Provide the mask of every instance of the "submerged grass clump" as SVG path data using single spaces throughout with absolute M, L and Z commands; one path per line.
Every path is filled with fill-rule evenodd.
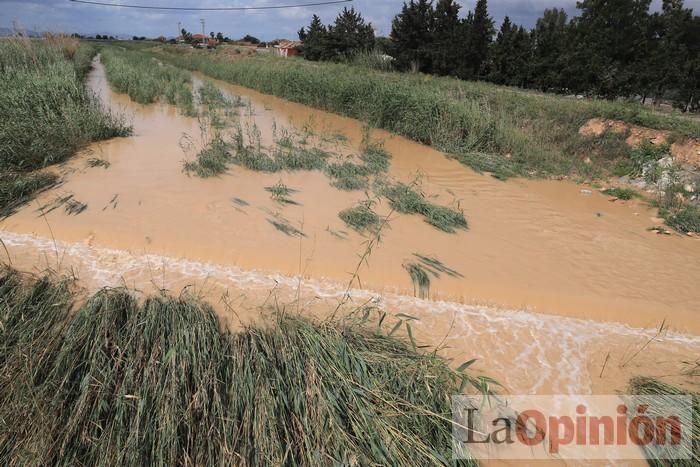
M 234 197 L 233 199 L 232 197 L 232 202 L 236 205 L 240 207 L 246 207 L 250 206 L 250 203 L 242 198 Z
M 431 282 L 431 277 L 436 279 L 440 278 L 443 273 L 451 277 L 464 277 L 461 273 L 447 266 L 439 259 L 429 256 L 414 253 L 413 256 L 418 261 L 407 261 L 402 265 L 409 275 L 413 284 L 414 291 L 414 295 L 423 298 L 428 298 Z
M 447 266 L 441 261 L 435 257 L 414 253 L 413 256 L 418 259 L 422 266 L 427 269 L 430 270 L 435 277 L 439 277 L 441 274 L 445 274 L 451 277 L 464 277 L 461 273 Z
M 381 220 L 380 216 L 373 210 L 373 202 L 370 200 L 366 200 L 359 203 L 355 206 L 344 210 L 339 213 L 339 218 L 348 226 L 359 232 L 364 232 L 368 230 L 372 231 L 379 227 Z
M 613 187 L 615 188 L 609 188 L 602 190 L 603 194 L 622 200 L 630 200 L 636 197 L 639 197 L 639 194 L 634 190 L 627 188 Z
M 465 217 L 462 211 L 447 207 L 434 204 L 428 201 L 423 193 L 415 190 L 413 186 L 399 182 L 394 184 L 388 183 L 381 189 L 382 195 L 388 199 L 393 209 L 400 213 L 409 214 L 419 214 L 423 216 L 426 222 L 445 232 L 453 233 L 458 229 L 467 229 L 468 225 Z
M 67 215 L 76 215 L 80 214 L 87 209 L 88 205 L 80 201 L 71 198 L 65 201 L 64 205 L 64 209 Z
M 332 185 L 337 188 L 342 190 L 349 191 L 365 189 L 369 186 L 370 177 L 385 174 L 388 170 L 390 163 L 390 155 L 381 144 L 370 141 L 366 130 L 364 137 L 359 158 L 362 163 L 348 161 L 329 163 L 326 168 L 326 173 L 332 180 Z
M 431 283 L 429 272 L 431 272 L 422 265 L 414 262 L 403 263 L 404 268 L 408 273 L 414 286 L 414 295 L 423 299 L 428 297 Z
M 275 228 L 275 229 L 284 234 L 291 237 L 306 237 L 305 233 L 292 225 L 288 220 L 280 216 L 275 216 L 266 220 Z
M 221 90 L 210 81 L 204 81 L 198 91 L 200 104 L 217 108 L 226 106 L 228 102 Z
M 321 170 L 326 164 L 326 160 L 330 157 L 329 153 L 319 148 L 309 148 L 299 145 L 295 145 L 285 148 L 281 147 L 273 156 L 278 162 L 280 168 L 291 171 L 304 170 Z
M 112 164 L 108 161 L 103 159 L 95 158 L 89 158 L 86 162 L 87 166 L 92 168 L 97 167 L 109 168 Z
M 281 181 L 280 181 L 274 185 L 265 187 L 265 190 L 269 192 L 273 200 L 281 202 L 287 204 L 298 204 L 289 198 L 289 196 L 294 193 L 299 191 L 289 187 Z
M 674 458 L 670 463 L 669 456 L 663 456 L 663 451 L 671 446 L 677 454 L 679 446 L 675 446 L 670 443 L 659 445 L 652 443 L 642 447 L 647 457 L 649 464 L 656 467 L 671 465 L 680 467 L 700 465 L 700 395 L 688 392 L 654 378 L 644 377 L 635 377 L 630 380 L 628 387 L 629 398 L 635 407 L 639 405 L 645 405 L 649 408 L 645 415 L 654 420 L 658 417 L 667 417 L 671 414 L 681 414 L 687 411 L 691 414 L 690 420 L 686 420 L 690 426 L 691 432 L 684 432 L 683 436 L 689 436 L 691 441 L 682 454 L 681 458 Z M 689 406 L 679 406 L 680 400 L 672 398 L 664 398 L 664 396 L 684 396 L 690 396 Z M 636 413 L 630 410 L 630 418 Z M 668 410 L 662 410 L 664 405 Z M 660 413 L 655 412 L 660 409 Z
M 218 135 L 208 143 L 206 147 L 197 154 L 195 161 L 185 161 L 183 164 L 183 170 L 187 173 L 193 173 L 200 177 L 204 178 L 216 176 L 226 172 L 229 163 L 232 159 L 229 149 L 229 145 Z
M 68 281 L 23 277 L 7 269 L 0 274 L 0 370 L 0 462 L 4 465 L 125 465 L 320 465 L 324 464 L 391 465 L 444 465 L 450 461 L 452 434 L 450 396 L 461 392 L 463 381 L 478 385 L 477 379 L 455 371 L 433 353 L 421 354 L 410 344 L 356 320 L 319 322 L 280 312 L 264 327 L 248 327 L 233 335 L 222 331 L 210 306 L 186 294 L 178 298 L 158 295 L 140 302 L 126 289 L 107 289 L 94 294 L 75 314 L 71 311 L 75 298 Z
M 348 191 L 360 190 L 368 187 L 369 183 L 369 172 L 365 166 L 348 161 L 331 163 L 326 167 L 326 174 L 331 178 L 333 186 L 341 190 Z

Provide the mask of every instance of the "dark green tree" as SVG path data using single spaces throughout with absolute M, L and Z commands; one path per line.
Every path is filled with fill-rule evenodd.
M 536 25 L 532 33 L 533 51 L 531 66 L 532 85 L 543 91 L 551 90 L 560 91 L 564 86 L 563 72 L 566 64 L 567 44 L 567 22 L 568 18 L 566 12 L 562 9 L 545 9 L 543 16 L 537 20 Z
M 651 0 L 584 0 L 577 3 L 577 8 L 581 9 L 581 15 L 573 22 L 573 48 L 568 55 L 570 60 L 567 69 L 570 80 L 569 87 L 578 92 L 587 92 L 606 97 L 629 96 L 634 94 L 637 79 L 635 75 L 635 64 L 642 59 L 646 45 L 644 40 L 649 16 L 648 11 Z
M 247 34 L 241 39 L 243 42 L 247 42 L 252 44 L 256 44 L 256 45 L 260 43 L 260 40 L 256 37 L 249 34 Z
M 432 43 L 433 49 L 432 72 L 441 75 L 448 75 L 456 73 L 455 64 L 458 62 L 463 45 L 460 39 L 460 24 L 459 13 L 460 5 L 453 0 L 438 0 L 435 8 L 433 24 L 433 39 Z
M 342 12 L 336 17 L 334 25 L 328 28 L 328 42 L 327 55 L 323 58 L 340 61 L 347 60 L 357 53 L 372 50 L 375 44 L 375 39 L 373 27 L 370 23 L 366 23 L 362 15 L 353 8 L 344 8 Z
M 495 41 L 490 51 L 487 80 L 500 84 L 524 87 L 528 85 L 529 69 L 532 55 L 530 38 L 530 34 L 521 26 L 513 25 L 508 16 L 506 16 Z
M 302 28 L 299 32 L 299 38 L 302 42 L 301 53 L 304 58 L 310 60 L 320 60 L 327 55 L 328 39 L 328 32 L 326 27 L 321 21 L 320 17 L 313 15 L 310 25 L 306 28 Z
M 485 72 L 490 47 L 495 32 L 493 19 L 488 15 L 488 9 L 487 0 L 478 0 L 476 4 L 474 12 L 469 14 L 463 24 L 463 32 L 465 39 L 466 50 L 463 56 L 464 58 L 461 68 L 460 76 L 465 79 L 474 79 L 482 77 Z
M 393 50 L 391 54 L 395 59 L 395 64 L 398 69 L 428 72 L 433 70 L 432 62 L 434 54 L 433 45 L 433 25 L 435 12 L 430 1 L 426 0 L 411 0 L 408 4 L 404 3 L 400 14 L 395 17 L 392 23 L 392 29 L 390 37 L 393 45 Z
M 671 1 L 667 3 L 679 3 L 674 8 L 676 15 L 668 19 L 669 28 L 676 37 L 672 48 L 674 53 L 668 54 L 671 67 L 675 66 L 677 70 L 672 79 L 676 92 L 673 97 L 674 106 L 684 111 L 692 111 L 697 112 L 700 108 L 700 17 L 692 15 L 692 11 L 684 8 L 681 0 Z

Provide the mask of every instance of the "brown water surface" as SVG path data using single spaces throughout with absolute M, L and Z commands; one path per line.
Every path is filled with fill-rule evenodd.
M 476 173 L 433 149 L 383 131 L 371 130 L 371 138 L 381 140 L 392 156 L 389 175 L 405 182 L 419 177 L 424 191 L 434 202 L 463 208 L 471 229 L 450 234 L 437 230 L 417 216 L 394 214 L 366 266 L 360 268 L 361 290 L 353 290 L 353 305 L 370 300 L 391 313 L 403 312 L 421 318 L 416 327 L 422 343 L 450 345 L 443 353 L 457 362 L 479 357 L 478 368 L 496 377 L 515 393 L 604 393 L 623 388 L 629 375 L 679 375 L 684 361 L 700 353 L 700 320 L 696 319 L 700 302 L 700 241 L 680 236 L 658 236 L 646 230 L 656 222 L 654 210 L 639 202 L 613 202 L 595 190 L 570 182 L 518 180 L 502 181 Z M 271 298 L 322 316 L 341 298 L 367 239 L 346 227 L 336 214 L 365 197 L 364 193 L 337 191 L 322 172 L 260 173 L 233 166 L 221 177 L 203 179 L 183 174 L 182 163 L 194 156 L 183 148 L 185 141 L 201 145 L 199 123 L 167 105 L 139 105 L 109 89 L 99 63 L 88 81 L 108 106 L 131 117 L 136 135 L 95 144 L 61 168 L 66 181 L 2 223 L 2 238 L 19 268 L 74 267 L 88 289 L 123 283 L 145 291 L 162 288 L 178 291 L 189 284 L 214 302 L 224 321 L 233 326 L 255 318 Z M 258 125 L 266 142 L 272 139 L 272 128 L 312 129 L 316 135 L 343 134 L 348 140 L 334 143 L 342 154 L 359 150 L 363 128 L 359 122 L 216 81 L 221 90 L 244 97 L 251 105 L 239 109 L 241 123 Z M 463 276 L 432 278 L 430 301 L 414 299 L 412 282 L 402 265 L 416 253 L 437 258 Z M 89 205 L 80 215 L 68 215 L 61 207 L 41 217 L 36 209 L 67 193 Z M 300 191 L 292 196 L 299 205 L 280 205 L 263 189 L 280 181 Z M 305 237 L 285 236 L 268 221 L 284 217 L 305 233 Z M 110 168 L 86 168 L 86 160 L 94 156 L 110 161 Z M 672 330 L 656 337 L 654 330 L 665 320 Z M 245 199 L 247 206 L 235 205 L 233 198 Z M 389 213 L 388 205 L 379 205 L 380 213 Z

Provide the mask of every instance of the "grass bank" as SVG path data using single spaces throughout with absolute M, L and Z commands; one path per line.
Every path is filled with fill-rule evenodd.
M 108 289 L 96 293 L 74 313 L 70 311 L 76 299 L 70 280 L 53 277 L 29 277 L 5 268 L 0 274 L 0 462 L 4 465 L 341 465 L 444 465 L 451 462 L 451 417 L 450 396 L 461 391 L 464 382 L 483 387 L 483 382 L 453 370 L 437 356 L 417 352 L 414 346 L 359 318 L 330 322 L 319 322 L 278 312 L 267 326 L 246 329 L 233 335 L 221 330 L 210 306 L 192 297 L 153 296 L 140 304 L 127 289 Z
M 690 118 L 650 110 L 636 104 L 604 101 L 582 101 L 488 84 L 414 74 L 380 72 L 363 67 L 341 64 L 307 62 L 299 59 L 288 60 L 271 57 L 230 57 L 223 52 L 205 52 L 164 47 L 151 50 L 172 64 L 307 105 L 358 119 L 374 127 L 383 128 L 436 148 L 478 170 L 492 172 L 501 177 L 524 175 L 540 176 L 575 175 L 588 178 L 610 174 L 626 154 L 613 151 L 591 151 L 600 138 L 589 138 L 579 135 L 578 130 L 588 120 L 595 117 L 615 119 L 643 126 L 670 131 L 678 137 L 700 137 L 700 123 Z
M 151 55 L 144 54 L 136 50 L 127 51 L 113 46 L 108 46 L 103 48 L 101 56 L 109 83 L 118 92 L 128 94 L 133 101 L 144 104 L 154 103 L 159 100 L 180 107 L 185 115 L 196 116 L 192 88 L 192 82 L 190 73 L 178 68 L 161 63 Z
M 668 459 L 663 450 L 668 448 L 664 446 L 647 445 L 643 448 L 651 466 L 658 467 L 671 465 L 681 467 L 700 465 L 700 395 L 688 392 L 654 378 L 642 377 L 634 377 L 629 384 L 628 391 L 636 405 L 647 405 L 649 409 L 648 415 L 652 420 L 656 417 L 666 417 L 670 414 L 659 409 L 659 397 L 662 401 L 664 396 L 677 396 L 690 395 L 689 406 L 680 406 L 681 402 L 676 399 L 666 399 L 664 403 L 676 408 L 675 413 L 682 414 L 687 410 L 692 416 L 691 433 L 684 433 L 690 436 L 691 442 L 683 453 L 683 459 Z
M 41 175 L 32 172 L 63 161 L 90 142 L 129 134 L 130 130 L 121 120 L 105 110 L 98 99 L 85 87 L 83 80 L 89 70 L 94 48 L 63 37 L 49 37 L 39 40 L 19 38 L 0 41 L 0 122 L 0 185 L 0 216 L 8 216 L 19 205 L 31 198 L 32 194 L 56 182 L 58 177 L 46 174 Z

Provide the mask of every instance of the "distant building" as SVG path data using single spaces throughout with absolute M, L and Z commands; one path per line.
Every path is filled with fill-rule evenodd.
M 202 47 L 206 46 L 208 48 L 216 48 L 219 43 L 218 40 L 209 36 L 201 34 L 192 34 L 192 43 L 197 47 Z
M 275 54 L 284 57 L 289 57 L 294 56 L 298 54 L 298 47 L 302 43 L 296 41 L 281 40 L 278 45 L 274 45 Z

